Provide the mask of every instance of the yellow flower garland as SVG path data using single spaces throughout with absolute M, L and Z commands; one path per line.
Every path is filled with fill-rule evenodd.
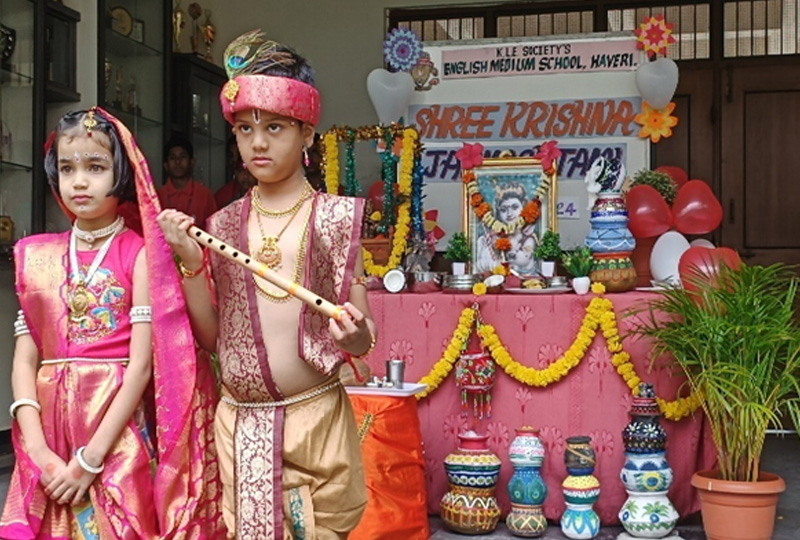
M 418 133 L 414 128 L 404 128 L 403 133 L 403 139 L 401 155 L 399 162 L 400 170 L 398 180 L 398 189 L 401 202 L 398 208 L 398 214 L 393 237 L 393 244 L 389 259 L 386 265 L 378 265 L 374 263 L 371 253 L 365 249 L 362 250 L 365 270 L 369 275 L 383 277 L 389 270 L 398 267 L 406 250 L 408 237 L 410 232 L 410 222 L 411 194 L 415 153 L 417 149 Z M 326 162 L 325 171 L 325 180 L 328 193 L 338 194 L 339 186 L 338 136 L 336 131 L 330 131 L 324 136 L 325 158 Z M 388 147 L 385 151 L 391 151 Z
M 628 353 L 623 350 L 612 302 L 604 297 L 596 297 L 589 304 L 576 338 L 563 355 L 543 370 L 525 366 L 514 360 L 499 338 L 493 326 L 478 322 L 478 333 L 482 346 L 488 349 L 493 359 L 509 376 L 528 386 L 545 387 L 560 380 L 581 362 L 590 346 L 599 327 L 605 339 L 607 348 L 611 355 L 611 362 L 635 396 L 638 391 L 638 386 L 641 381 Z M 417 398 L 422 399 L 434 391 L 448 375 L 468 340 L 478 312 L 472 306 L 463 310 L 456 328 L 442 358 L 436 362 L 430 372 L 418 382 L 428 385 L 424 393 L 418 394 Z M 702 397 L 693 391 L 689 396 L 671 401 L 655 398 L 666 419 L 677 421 L 692 413 L 701 405 Z

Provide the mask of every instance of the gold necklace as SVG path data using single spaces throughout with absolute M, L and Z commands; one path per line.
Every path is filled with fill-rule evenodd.
M 282 253 L 278 244 L 281 237 L 300 210 L 301 206 L 297 208 L 278 233 L 277 235 L 267 235 L 264 231 L 260 215 L 256 214 L 256 219 L 262 240 L 262 244 L 256 255 L 257 259 L 268 267 L 273 270 L 279 270 L 282 266 Z M 300 200 L 301 205 L 306 200 L 302 197 Z
M 302 234 L 300 236 L 294 270 L 294 274 L 292 278 L 293 282 L 299 283 L 302 277 L 304 267 L 306 252 L 306 245 L 309 229 L 310 219 L 313 209 L 313 204 L 308 212 Z M 261 284 L 261 280 L 254 274 L 252 274 L 257 293 L 268 301 L 279 304 L 287 302 L 292 298 L 287 292 L 277 293 L 271 291 Z
M 251 196 L 253 206 L 259 214 L 269 218 L 281 218 L 296 213 L 300 208 L 306 199 L 311 194 L 312 189 L 309 183 L 305 180 L 303 189 L 297 201 L 289 208 L 282 210 L 272 210 L 265 208 L 262 204 L 256 188 L 253 188 Z

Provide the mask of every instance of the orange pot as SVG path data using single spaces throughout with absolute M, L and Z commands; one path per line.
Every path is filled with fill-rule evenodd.
M 786 488 L 784 480 L 775 474 L 761 472 L 757 482 L 728 481 L 719 479 L 719 470 L 707 470 L 694 473 L 690 483 L 699 491 L 704 528 L 708 540 L 769 540 L 773 534 L 778 497 Z

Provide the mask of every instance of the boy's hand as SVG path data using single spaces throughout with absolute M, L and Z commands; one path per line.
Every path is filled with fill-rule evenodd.
M 343 304 L 348 316 L 343 317 L 341 323 L 331 318 L 329 321 L 330 332 L 334 341 L 339 348 L 353 356 L 358 356 L 363 355 L 370 349 L 372 338 L 366 319 L 363 313 L 350 303 Z
M 193 271 L 201 268 L 204 263 L 202 250 L 198 244 L 187 234 L 188 229 L 195 223 L 192 217 L 173 209 L 165 209 L 157 216 L 157 221 L 164 234 L 166 240 L 170 247 L 180 258 L 183 264 L 188 268 Z

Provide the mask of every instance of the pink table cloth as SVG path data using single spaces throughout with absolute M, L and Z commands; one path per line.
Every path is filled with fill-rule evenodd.
M 538 428 L 547 453 L 541 473 L 549 489 L 543 510 L 548 519 L 558 520 L 566 508 L 560 486 L 566 474 L 563 458 L 566 437 L 578 435 L 591 435 L 598 462 L 594 475 L 601 481 L 601 493 L 595 508 L 604 524 L 618 524 L 618 513 L 627 496 L 618 475 L 625 461 L 621 432 L 630 419 L 631 393 L 611 363 L 602 333 L 598 333 L 582 362 L 562 380 L 545 388 L 528 387 L 509 377 L 498 366 L 498 377 L 492 393 L 492 417 L 477 421 L 471 410 L 463 414 L 453 371 L 437 390 L 418 404 L 425 451 L 429 514 L 439 514 L 439 502 L 448 488 L 442 460 L 457 447 L 457 433 L 469 428 L 490 435 L 490 449 L 503 460 L 496 495 L 505 516 L 510 508 L 506 487 L 513 471 L 508 459 L 508 448 L 515 435 L 514 429 L 527 424 Z M 406 363 L 406 380 L 415 382 L 428 373 L 434 363 L 439 360 L 457 324 L 460 311 L 477 298 L 470 294 L 391 294 L 379 292 L 370 294 L 370 303 L 380 334 L 378 344 L 368 360 L 375 375 L 385 375 L 385 359 L 403 359 Z M 492 325 L 515 360 L 540 369 L 559 357 L 574 340 L 591 296 L 567 295 L 489 295 L 477 297 L 485 323 Z M 714 465 L 714 448 L 704 416 L 699 412 L 678 422 L 660 419 L 668 435 L 667 458 L 674 471 L 674 481 L 668 495 L 682 517 L 699 510 L 699 502 L 689 481 L 693 472 Z M 658 397 L 673 400 L 684 380 L 663 363 L 650 370 L 649 342 L 631 337 L 622 341 L 643 381 L 653 383 Z M 606 295 L 614 304 L 622 337 L 635 322 L 624 314 L 632 307 L 654 297 L 653 293 L 632 292 Z

